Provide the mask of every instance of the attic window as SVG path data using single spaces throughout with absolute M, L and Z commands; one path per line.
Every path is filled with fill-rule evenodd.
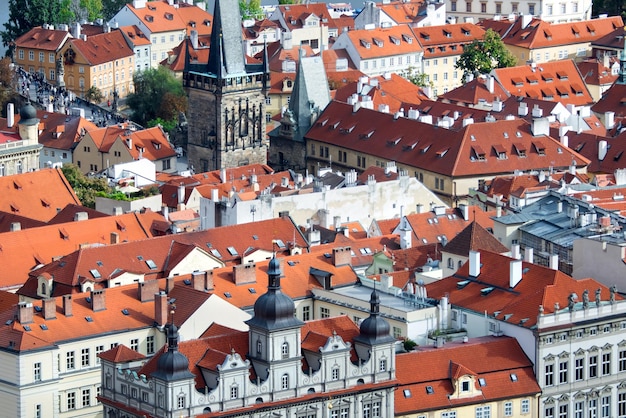
M 538 154 L 543 156 L 544 154 L 545 156 L 545 146 L 540 142 L 533 142 L 533 146 L 534 146 L 537 153 Z
M 506 150 L 502 145 L 498 144 L 497 144 L 493 146 L 493 150 L 494 150 L 496 154 L 498 159 L 506 159 L 507 157 Z
M 480 386 L 482 387 L 486 386 L 486 380 L 483 378 L 479 378 L 478 381 Z
M 123 309 L 120 311 L 124 314 L 122 315 L 128 316 L 129 314 L 129 313 L 128 309 Z
M 254 235 L 252 236 L 253 240 L 258 240 L 258 236 L 256 235 Z
M 137 258 L 139 261 L 143 261 L 143 256 L 142 255 L 138 255 Z
M 284 249 L 286 247 L 284 243 L 281 239 L 277 239 L 274 241 L 277 246 L 281 249 Z
M 394 140 L 388 141 L 388 145 L 393 146 L 397 145 L 400 141 L 401 141 L 402 137 L 399 137 Z
M 420 33 L 421 37 L 425 40 L 429 40 L 430 38 L 429 34 L 425 33 L 421 32 L 423 33 Z
M 367 139 L 371 138 L 375 131 L 376 130 L 373 130 L 366 133 L 360 135 L 361 138 L 363 139 Z
M 621 157 L 623 153 L 623 151 L 621 151 L 614 157 L 614 161 L 619 161 L 619 160 Z
M 169 20 L 173 20 L 173 14 L 169 13 L 165 13 L 164 15 L 165 19 Z
M 14 180 L 13 183 L 14 188 L 18 190 L 22 188 L 21 184 L 18 181 Z
M 152 270 L 158 269 L 157 268 L 157 266 L 154 261 L 150 259 L 145 261 L 146 265 Z
M 248 288 L 249 292 L 249 293 L 254 294 L 256 294 L 256 289 L 254 288 Z
M 360 39 L 360 42 L 363 47 L 367 49 L 369 49 L 371 47 L 371 43 L 368 41 L 364 39 Z
M 522 78 L 516 77 L 515 77 L 511 79 L 511 80 L 515 86 L 516 87 L 522 87 L 524 83 Z
M 544 35 L 546 38 L 546 39 L 550 40 L 552 39 L 552 35 L 550 31 L 547 29 L 544 30 Z
M 23 326 L 23 327 L 26 332 L 31 331 L 31 330 L 30 326 L 26 325 Z
M 41 198 L 41 200 L 42 206 L 47 207 L 51 206 L 50 205 L 49 200 L 48 202 L 45 198 Z
M 469 280 L 463 280 L 465 281 L 461 281 L 457 282 L 457 289 L 462 289 L 467 286 L 470 282 Z
M 127 230 L 126 229 L 125 225 L 122 221 L 118 220 L 117 219 L 116 223 L 118 230 L 123 231 Z
M 46 330 L 48 330 L 48 328 L 46 324 L 40 324 L 40 328 L 45 331 Z
M 410 44 L 412 43 L 413 39 L 412 37 L 406 34 L 402 34 L 402 37 L 404 41 Z
M 69 239 L 69 233 L 63 228 L 59 228 L 60 237 L 65 240 Z
M 355 125 L 350 126 L 352 127 L 346 128 L 342 128 L 340 129 L 340 133 L 346 134 L 350 133 L 354 130 L 355 126 Z M 338 121 L 337 125 L 339 123 Z
M 441 150 L 436 153 L 436 154 L 438 158 L 442 158 L 447 153 L 449 149 L 447 148 L 442 150 Z
M 462 27 L 461 29 L 463 34 L 466 36 L 468 36 L 472 33 L 471 32 L 468 28 Z
M 431 145 L 429 144 L 427 145 L 426 145 L 420 149 L 420 152 L 423 154 L 427 152 Z
M 494 289 L 494 287 L 487 287 L 482 289 L 481 288 L 481 292 L 480 290 L 482 296 L 485 296 L 492 292 Z
M 87 322 L 93 322 L 93 318 L 90 316 L 86 316 L 85 319 Z
M 221 259 L 222 257 L 221 252 L 220 254 L 219 250 L 215 249 L 211 249 L 211 252 L 213 255 L 214 256 Z
M 373 40 L 376 45 L 377 46 L 382 48 L 384 45 L 384 41 L 382 39 L 378 38 L 373 38 Z
M 227 298 L 231 298 L 232 296 L 230 292 L 224 292 L 224 296 Z
M 394 36 L 389 36 L 390 42 L 394 44 L 395 45 L 400 45 L 400 39 Z
M 514 146 L 519 157 L 526 157 L 526 149 L 524 145 L 519 143 L 515 143 Z
M 146 15 L 145 18 L 146 21 L 149 22 L 153 22 L 154 20 L 153 16 L 149 15 Z
M 90 273 L 95 279 L 101 278 L 101 276 L 100 272 L 96 269 L 92 269 L 91 268 Z
M 404 146 L 403 149 L 403 150 L 408 151 L 408 150 L 412 150 L 417 146 L 418 142 L 419 141 L 416 141 L 412 143 L 412 144 Z M 422 151 L 425 152 L 425 151 L 426 150 Z
M 404 389 L 403 392 L 404 397 L 407 398 L 411 398 L 412 396 L 410 389 Z
M 564 72 L 560 71 L 556 71 L 558 72 L 556 73 L 559 80 L 566 80 L 568 79 L 568 75 Z
M 451 38 L 452 36 L 451 32 L 447 31 L 448 30 L 443 30 L 444 36 L 448 38 Z
M 434 390 L 432 386 L 428 385 L 430 386 L 426 386 L 425 390 L 428 395 L 434 394 Z
M 471 147 L 474 154 L 475 161 L 476 160 L 481 161 L 485 161 L 485 152 L 480 146 L 476 145 Z

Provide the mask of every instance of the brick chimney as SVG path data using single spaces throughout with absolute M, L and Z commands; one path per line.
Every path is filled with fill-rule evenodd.
M 210 291 L 214 290 L 214 281 L 213 270 L 206 272 L 206 283 L 205 285 L 207 290 Z
M 168 307 L 169 309 L 167 298 L 167 294 L 162 291 L 155 295 L 155 300 L 154 304 L 155 310 L 155 314 L 154 319 L 157 326 L 161 327 L 166 325 L 168 318 Z
M 70 294 L 66 294 L 68 295 L 63 295 L 63 310 L 65 317 L 69 317 L 73 316 L 72 307 L 72 295 Z
M 91 306 L 93 311 L 96 312 L 101 311 L 106 309 L 105 292 L 104 288 L 99 290 L 92 290 L 91 293 Z
M 32 303 L 28 302 L 18 302 L 18 321 L 23 325 L 29 324 L 33 322 L 33 307 Z
M 332 256 L 333 266 L 337 267 L 345 265 L 351 265 L 351 249 L 350 245 L 345 247 L 333 248 Z
M 200 271 L 194 271 L 192 274 L 192 285 L 194 290 L 205 291 L 206 289 L 206 272 Z
M 142 303 L 144 302 L 153 301 L 156 293 L 159 293 L 159 287 L 158 280 L 154 279 L 155 280 L 149 280 L 138 283 L 138 298 Z
M 42 304 L 42 308 L 43 318 L 46 320 L 56 319 L 56 298 L 47 298 L 43 300 Z
M 167 278 L 166 279 L 166 293 L 170 293 L 173 289 L 175 285 L 174 277 L 169 277 Z
M 252 283 L 256 283 L 256 263 L 247 263 L 233 266 L 233 281 L 236 285 L 240 285 Z

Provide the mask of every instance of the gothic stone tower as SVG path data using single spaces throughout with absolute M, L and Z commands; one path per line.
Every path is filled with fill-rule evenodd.
M 265 98 L 269 76 L 267 60 L 262 64 L 246 64 L 244 53 L 241 29 L 241 20 L 238 2 L 230 0 L 216 0 L 208 63 L 194 64 L 190 62 L 187 54 L 183 83 L 189 98 L 188 150 L 189 163 L 196 173 L 256 163 L 267 164 L 268 143 L 266 139 Z

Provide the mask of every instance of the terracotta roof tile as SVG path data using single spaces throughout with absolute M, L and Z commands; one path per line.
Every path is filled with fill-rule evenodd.
M 91 36 L 85 40 L 76 38 L 69 39 L 69 42 L 74 48 L 78 52 L 83 56 L 87 63 L 92 66 L 134 56 L 134 52 L 128 45 L 121 31 L 114 30 L 110 32 Z
M 489 232 L 475 221 L 474 221 L 448 242 L 444 249 L 444 251 L 454 254 L 468 256 L 470 251 L 489 251 L 497 253 L 504 253 L 510 251 L 502 244 Z
M 367 59 L 410 54 L 417 54 L 423 51 L 414 34 L 408 26 L 404 25 L 399 25 L 386 28 L 378 28 L 369 30 L 363 29 L 344 32 L 341 36 L 345 35 L 349 38 L 352 45 L 361 59 Z
M 131 362 L 132 361 L 144 359 L 145 357 L 144 355 L 136 351 L 132 350 L 123 344 L 119 344 L 113 348 L 102 353 L 98 355 L 101 358 L 110 362 L 119 363 Z
M 21 48 L 35 49 L 53 51 L 58 51 L 65 42 L 65 41 L 72 36 L 66 31 L 45 29 L 41 27 L 35 27 L 30 30 L 16 39 L 15 42 L 16 47 Z

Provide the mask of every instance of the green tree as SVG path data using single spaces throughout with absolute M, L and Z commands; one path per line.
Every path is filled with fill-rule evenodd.
M 105 21 L 111 20 L 129 1 L 127 0 L 102 0 L 102 16 Z
M 607 14 L 611 16 L 621 15 L 623 19 L 626 19 L 626 3 L 622 0 L 594 0 L 592 6 L 592 15 L 597 16 L 600 14 Z
M 95 86 L 91 86 L 85 93 L 85 99 L 90 103 L 99 103 L 103 100 L 104 96 L 99 88 Z
M 132 119 L 142 125 L 147 126 L 149 121 L 159 118 L 166 122 L 173 121 L 177 121 L 179 112 L 186 112 L 187 108 L 187 102 L 186 97 L 181 80 L 177 79 L 171 71 L 165 67 L 160 66 L 156 69 L 149 69 L 135 74 L 133 78 L 135 91 L 127 97 L 127 104 L 132 112 Z
M 32 28 L 43 25 L 45 23 L 51 24 L 68 23 L 61 20 L 62 15 L 61 10 L 61 4 L 63 3 L 58 0 L 9 0 L 9 15 L 8 20 L 4 25 L 4 31 L 0 32 L 2 43 L 5 47 L 8 47 L 7 56 L 12 54 L 14 47 L 13 42 L 20 36 Z
M 420 87 L 428 87 L 428 86 L 432 87 L 433 85 L 432 81 L 429 81 L 427 74 L 417 71 L 416 67 L 409 66 L 407 70 L 407 74 L 405 76 L 406 79 L 412 83 Z
M 103 17 L 102 16 L 103 5 L 102 0 L 80 0 L 79 4 L 81 9 L 85 11 L 87 20 L 92 22 L 99 18 Z
M 262 19 L 265 15 L 261 6 L 260 0 L 240 0 L 239 3 L 242 19 Z
M 87 207 L 95 208 L 95 200 L 97 196 L 111 193 L 112 189 L 108 185 L 106 179 L 98 178 L 90 178 L 84 175 L 76 165 L 72 164 L 64 164 L 61 170 L 76 194 L 82 204 Z
M 11 58 L 5 57 L 0 60 L 0 108 L 2 109 L 2 113 L 5 114 L 6 110 L 6 104 L 11 101 L 15 101 L 17 95 L 13 86 L 13 80 L 14 72 L 11 64 Z
M 464 50 L 455 66 L 458 69 L 463 70 L 463 75 L 465 80 L 469 74 L 477 75 L 488 73 L 495 68 L 499 68 L 510 67 L 516 65 L 516 58 L 511 52 L 507 50 L 498 33 L 489 28 L 482 40 L 475 40 L 471 43 L 465 46 Z

